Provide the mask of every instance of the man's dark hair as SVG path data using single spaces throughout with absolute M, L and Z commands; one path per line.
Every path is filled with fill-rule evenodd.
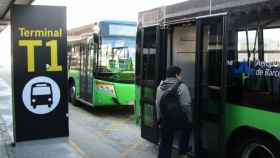
M 172 66 L 168 68 L 167 72 L 166 76 L 167 74 L 167 77 L 176 77 L 177 74 L 178 76 L 181 72 L 181 68 L 177 66 Z

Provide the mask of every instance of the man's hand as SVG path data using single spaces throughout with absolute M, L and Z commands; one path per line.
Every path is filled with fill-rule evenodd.
M 156 125 L 159 129 L 161 126 L 161 119 L 160 119 L 156 121 Z

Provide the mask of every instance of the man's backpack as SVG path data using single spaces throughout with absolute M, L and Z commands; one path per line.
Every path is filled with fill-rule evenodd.
M 188 122 L 189 124 L 188 118 L 185 112 L 184 113 L 180 104 L 178 93 L 178 89 L 181 84 L 181 83 L 179 80 L 172 88 L 171 90 L 167 90 L 162 96 L 159 104 L 161 117 L 161 125 L 165 126 L 166 127 L 177 129 L 180 129 L 188 127 Z

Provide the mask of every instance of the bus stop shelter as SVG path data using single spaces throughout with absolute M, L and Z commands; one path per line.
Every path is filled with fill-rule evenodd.
M 18 4 L 29 5 L 35 0 L 2 0 L 4 1 L 0 1 L 0 34 L 3 31 L 10 22 L 10 7 L 14 4 Z

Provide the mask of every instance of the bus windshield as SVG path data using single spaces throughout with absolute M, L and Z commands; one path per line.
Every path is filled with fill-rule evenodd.
M 99 52 L 97 53 L 96 60 L 97 58 L 95 73 L 97 78 L 104 80 L 106 80 L 116 82 L 134 82 L 135 59 L 135 39 L 133 38 L 126 38 L 114 37 L 116 38 L 110 37 L 112 38 L 103 38 L 101 41 L 101 48 Z

